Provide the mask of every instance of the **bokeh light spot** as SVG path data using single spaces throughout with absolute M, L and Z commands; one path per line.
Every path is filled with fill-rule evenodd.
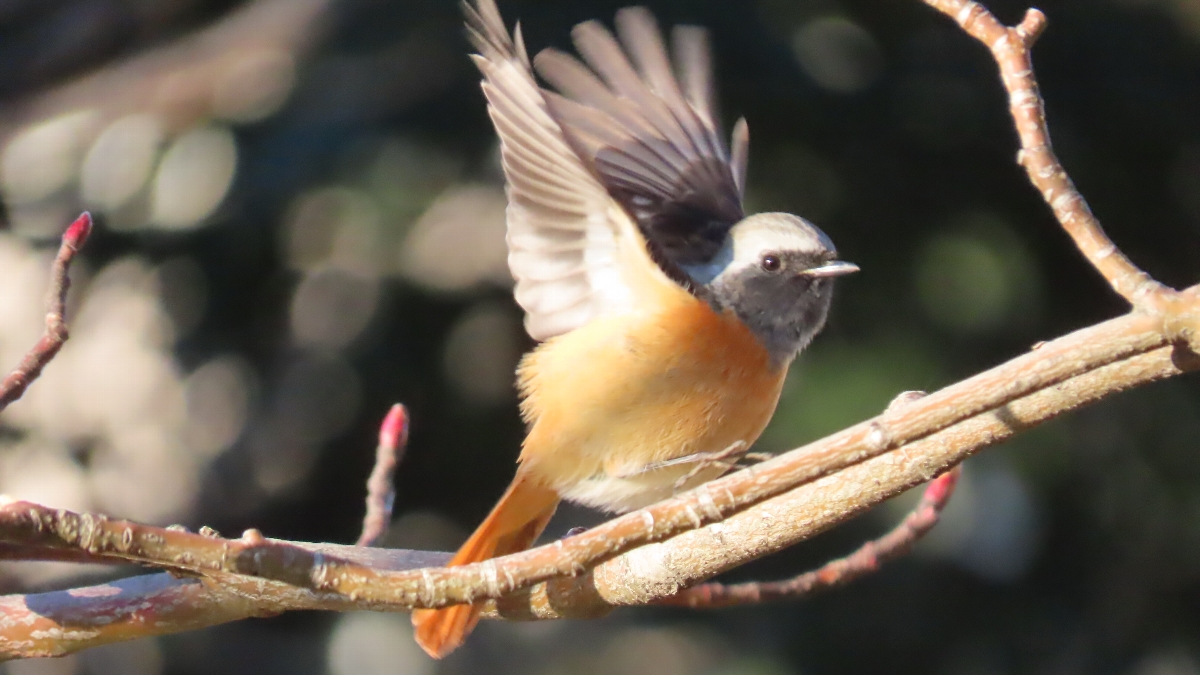
M 127 519 L 164 524 L 185 518 L 193 504 L 198 491 L 200 462 L 185 449 L 177 435 L 177 424 L 165 425 L 157 424 L 151 415 L 143 423 L 122 428 L 111 435 L 111 441 L 97 448 L 89 477 L 97 507 L 104 512 Z
M 60 190 L 76 177 L 88 139 L 98 116 L 92 111 L 74 111 L 42 122 L 18 132 L 5 147 L 0 158 L 0 181 L 6 201 L 10 204 L 24 204 L 41 200 Z
M 628 675 L 700 675 L 711 671 L 713 667 L 722 661 L 722 644 L 717 636 L 670 628 L 637 627 L 625 629 L 611 639 L 606 646 L 594 659 L 595 671 Z
M 998 254 L 986 243 L 970 237 L 944 236 L 930 242 L 918 266 L 918 286 L 921 299 L 929 315 L 940 323 L 962 329 L 976 329 L 992 327 L 1002 321 L 1012 304 L 1013 295 Z
M 320 443 L 345 430 L 357 413 L 361 397 L 361 385 L 357 374 L 340 355 L 314 352 L 303 355 L 291 363 L 278 386 L 278 398 L 275 403 L 275 411 L 279 423 L 283 424 L 288 435 L 309 443 Z
M 1032 563 L 1040 545 L 1040 519 L 1030 491 L 1020 476 L 1000 458 L 990 455 L 973 459 L 967 463 L 954 498 L 947 507 L 939 524 L 920 545 L 921 554 L 945 558 L 989 581 L 1010 583 L 1019 579 Z M 890 510 L 897 513 L 912 503 L 899 499 Z
M 850 20 L 840 17 L 823 17 L 807 22 L 793 36 L 792 47 L 800 64 L 807 74 L 822 87 L 833 92 L 848 94 L 865 90 L 877 79 L 882 70 L 883 56 L 881 49 L 869 32 Z
M 1191 649 L 1181 643 L 1158 648 L 1137 661 L 1129 671 L 1130 675 L 1200 675 L 1200 666 Z M 1200 33 L 1200 16 L 1197 16 L 1197 33 Z
M 241 55 L 216 82 L 213 94 L 213 111 L 216 116 L 235 122 L 245 123 L 264 119 L 279 109 L 286 100 L 296 81 L 294 57 L 282 50 L 268 49 Z
M 236 168 L 237 150 L 234 136 L 227 128 L 216 126 L 194 129 L 180 136 L 164 154 L 155 177 L 151 221 L 164 229 L 180 230 L 197 226 L 219 206 L 232 182 Z
M 327 187 L 307 192 L 296 201 L 284 232 L 283 247 L 290 268 L 301 270 L 314 270 L 331 265 L 350 272 L 365 275 L 375 275 L 381 272 L 385 255 L 379 241 L 381 236 L 381 214 L 373 198 L 363 190 L 339 187 Z
M 213 457 L 231 446 L 241 433 L 247 419 L 252 395 L 253 371 L 245 361 L 235 356 L 220 356 L 205 363 L 189 375 L 184 384 L 187 407 L 187 422 L 185 436 L 189 450 L 206 457 Z
M 478 185 L 461 185 L 450 188 L 435 201 L 414 225 L 401 250 L 401 269 L 412 279 L 430 288 L 446 291 L 464 290 L 483 282 L 510 285 L 505 238 L 505 213 L 506 201 L 503 191 L 494 187 Z
M 158 117 L 146 114 L 135 114 L 118 119 L 108 126 L 96 139 L 84 160 L 81 177 L 82 197 L 85 203 L 105 211 L 118 209 L 144 188 L 152 173 L 159 149 L 164 140 L 164 132 Z
M 327 655 L 327 666 L 331 675 L 428 675 L 434 672 L 434 662 L 423 653 L 412 638 L 412 626 L 406 615 L 358 612 L 345 614 L 340 617 L 330 637 Z
M 919 253 L 915 268 L 917 297 L 927 316 L 940 326 L 958 332 L 978 332 L 1026 325 L 1037 310 L 1040 285 L 1037 270 L 1025 248 L 1000 219 L 986 214 L 969 216 L 949 230 L 930 239 Z
M 508 403 L 515 396 L 514 371 L 521 352 L 521 326 L 508 308 L 497 303 L 485 302 L 471 308 L 456 322 L 447 339 L 443 359 L 444 371 L 448 380 L 465 400 L 476 405 L 492 405 Z
M 291 326 L 293 334 L 299 342 L 335 348 L 345 346 L 357 337 L 367 326 L 376 310 L 380 294 L 378 279 L 361 277 L 338 269 L 329 268 L 305 274 L 293 296 L 291 307 Z
M 65 509 L 84 510 L 90 505 L 85 470 L 53 444 L 35 441 L 29 441 L 4 450 L 0 455 L 0 494 Z

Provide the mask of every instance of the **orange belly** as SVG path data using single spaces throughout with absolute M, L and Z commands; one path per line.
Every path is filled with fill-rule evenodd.
M 740 441 L 748 446 L 756 440 L 774 412 L 787 366 L 773 366 L 765 349 L 733 314 L 717 312 L 681 289 L 652 312 L 600 318 L 567 334 L 546 342 L 525 358 L 519 372 L 526 419 L 533 424 L 523 446 L 521 472 L 570 500 L 612 511 L 627 511 L 670 496 L 677 481 L 695 466 L 690 463 L 641 472 L 646 465 L 695 454 L 719 452 Z M 692 485 L 724 472 L 718 466 L 695 474 Z

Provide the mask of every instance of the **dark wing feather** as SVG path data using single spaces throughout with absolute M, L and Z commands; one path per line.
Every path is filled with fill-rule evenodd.
M 730 228 L 744 217 L 742 200 L 748 137 L 744 120 L 734 128 L 732 156 L 719 134 L 706 33 L 698 27 L 679 27 L 673 34 L 676 74 L 653 16 L 642 7 L 622 9 L 615 18 L 620 41 L 594 20 L 577 25 L 571 35 L 586 65 L 570 55 L 549 48 L 533 59 L 535 68 L 561 95 L 546 93 L 547 108 L 561 128 L 565 139 L 593 171 L 610 194 L 631 214 L 668 267 L 707 263 L 719 249 Z

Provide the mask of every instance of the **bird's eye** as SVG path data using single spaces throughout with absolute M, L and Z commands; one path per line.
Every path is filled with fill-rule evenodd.
M 781 261 L 779 257 L 773 254 L 769 254 L 762 257 L 761 261 L 761 265 L 764 270 L 770 272 L 777 272 L 781 267 Z

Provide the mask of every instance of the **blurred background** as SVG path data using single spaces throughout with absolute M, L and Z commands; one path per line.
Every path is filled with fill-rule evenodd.
M 529 346 L 505 266 L 502 181 L 495 142 L 453 0 L 0 0 L 0 363 L 13 365 L 41 331 L 47 270 L 56 237 L 82 208 L 92 209 L 100 226 L 74 273 L 71 341 L 25 398 L 0 417 L 0 492 L 56 506 L 163 524 L 208 525 L 232 536 L 253 525 L 272 537 L 350 543 L 356 538 L 378 422 L 393 401 L 411 406 L 413 439 L 399 472 L 396 522 L 387 545 L 452 550 L 484 515 L 510 479 L 522 432 L 512 384 L 513 365 Z M 413 646 L 407 615 L 299 613 L 89 651 L 70 658 L 0 665 L 8 675 L 266 673 L 302 674 L 761 675 L 888 672 L 963 675 L 1014 673 L 1200 674 L 1200 386 L 1186 377 L 1128 393 L 1045 426 L 972 460 L 943 524 L 910 556 L 861 583 L 803 602 L 703 613 L 664 609 L 622 610 L 599 622 L 483 623 L 464 649 L 438 664 Z M 661 22 L 711 26 L 726 124 L 745 114 L 752 130 L 749 209 L 793 211 L 819 223 L 864 271 L 840 284 L 830 325 L 794 368 L 778 413 L 758 448 L 784 451 L 878 412 L 901 389 L 936 389 L 1068 331 L 1120 314 L 1124 307 L 1077 255 L 1015 163 L 1015 138 L 994 68 L 986 51 L 917 0 L 650 1 Z M 1200 4 L 1194 0 L 1045 0 L 1050 26 L 1034 52 L 1058 153 L 1114 239 L 1144 268 L 1173 286 L 1200 281 Z M 816 565 L 889 528 L 916 499 L 908 495 L 809 543 L 737 571 L 734 579 L 783 577 Z M 568 30 L 578 20 L 611 17 L 622 1 L 505 0 L 500 7 L 509 23 L 521 18 L 529 48 L 569 47 Z M 25 563 L 0 566 L 0 592 L 24 592 L 95 582 L 130 571 Z M 564 507 L 547 535 L 599 521 L 595 513 Z M 1007 23 L 1020 20 L 1025 0 L 988 2 Z

